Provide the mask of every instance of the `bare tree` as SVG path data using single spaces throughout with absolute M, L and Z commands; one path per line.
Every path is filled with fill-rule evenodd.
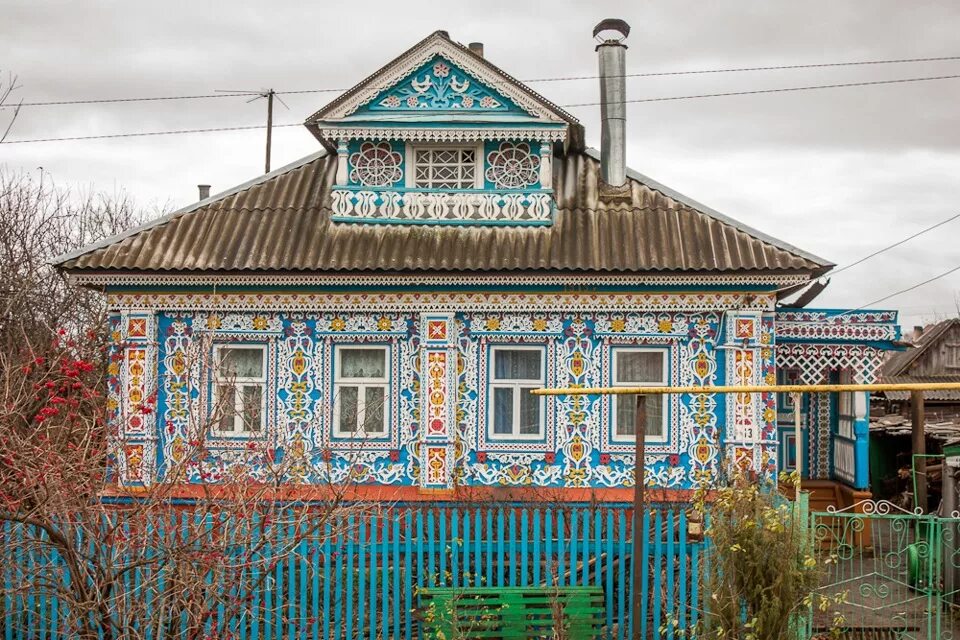
M 17 118 L 22 107 L 22 100 L 15 105 L 7 105 L 13 92 L 20 88 L 17 84 L 17 76 L 12 73 L 8 73 L 6 85 L 0 80 L 0 109 L 7 107 L 11 108 L 12 112 L 3 131 L 0 135 L 0 143 L 4 142 L 12 129 L 13 125 Z

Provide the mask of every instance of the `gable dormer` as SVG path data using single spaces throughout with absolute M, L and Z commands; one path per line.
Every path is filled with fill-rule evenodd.
M 338 157 L 336 183 L 331 192 L 332 219 L 341 222 L 547 225 L 553 222 L 555 207 L 552 184 L 554 154 L 565 148 L 582 146 L 582 128 L 577 120 L 467 48 L 450 40 L 445 32 L 437 31 L 306 120 L 307 128 Z

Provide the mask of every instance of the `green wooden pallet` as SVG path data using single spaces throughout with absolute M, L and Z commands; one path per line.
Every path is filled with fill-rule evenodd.
M 600 587 L 498 587 L 494 588 L 425 588 L 420 591 L 420 619 L 425 638 L 431 640 L 443 638 L 482 639 L 539 639 L 561 637 L 579 640 L 599 637 L 605 620 L 604 595 Z

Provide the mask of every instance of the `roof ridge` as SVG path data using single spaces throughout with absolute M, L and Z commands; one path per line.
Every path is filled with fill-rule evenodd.
M 277 169 L 235 186 L 222 192 L 201 200 L 122 232 L 56 257 L 50 260 L 49 264 L 57 266 L 91 252 L 104 248 L 145 231 L 155 228 L 202 208 L 278 177 L 328 155 L 327 149 L 321 148 L 320 150 Z
M 813 254 L 747 225 L 673 189 L 627 166 L 626 171 L 627 176 L 664 195 L 694 210 L 717 220 L 762 241 L 809 261 L 817 263 L 828 270 L 834 267 L 835 263 Z M 600 151 L 592 147 L 587 147 L 582 152 L 599 162 L 601 158 Z

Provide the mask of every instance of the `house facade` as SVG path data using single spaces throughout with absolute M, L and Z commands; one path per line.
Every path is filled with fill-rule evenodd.
M 614 500 L 635 483 L 633 400 L 596 396 L 536 397 L 528 392 L 540 387 L 750 384 L 792 380 L 814 382 L 840 375 L 868 383 L 898 331 L 895 312 L 778 310 L 780 298 L 812 284 L 833 266 L 829 262 L 763 234 L 625 167 L 623 123 L 614 106 L 623 81 L 624 25 L 614 25 L 613 36 L 600 44 L 604 150 L 585 149 L 583 128 L 574 117 L 486 60 L 480 46 L 456 44 L 445 32 L 433 33 L 306 120 L 319 150 L 306 158 L 57 261 L 58 266 L 79 286 L 102 288 L 108 299 L 116 345 L 108 404 L 119 434 L 116 455 L 121 485 L 136 486 L 161 481 L 204 483 L 242 476 L 266 481 L 282 461 L 284 480 L 309 486 L 336 481 L 434 496 L 468 487 L 585 489 Z M 723 395 L 704 393 L 649 398 L 645 482 L 666 491 L 684 491 L 711 480 L 727 461 L 768 474 L 798 463 L 790 401 L 770 394 Z M 805 475 L 867 486 L 856 470 L 866 448 L 865 416 L 856 413 L 865 397 L 805 399 L 801 450 Z M 202 437 L 204 462 L 182 466 L 189 450 Z

